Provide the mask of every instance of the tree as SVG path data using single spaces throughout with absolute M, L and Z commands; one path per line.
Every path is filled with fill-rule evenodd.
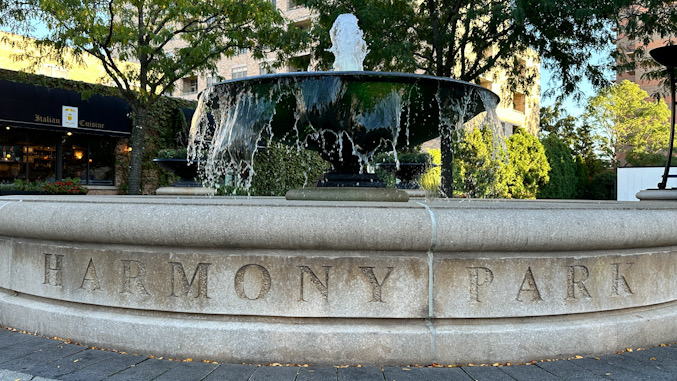
M 505 179 L 506 163 L 504 148 L 494 142 L 494 133 L 487 125 L 480 128 L 475 128 L 469 131 L 460 131 L 461 136 L 454 148 L 454 166 L 455 170 L 453 174 L 455 195 L 465 197 L 475 198 L 496 197 L 508 197 L 508 191 Z
M 520 86 L 525 89 L 535 80 L 536 68 L 525 66 L 524 58 L 532 48 L 544 59 L 546 64 L 561 69 L 554 71 L 562 81 L 566 93 L 573 92 L 583 76 L 589 77 L 595 85 L 608 84 L 604 74 L 604 64 L 594 65 L 589 60 L 593 51 L 604 47 L 616 37 L 608 24 L 616 18 L 621 9 L 630 4 L 630 0 L 576 0 L 568 1 L 516 0 L 454 0 L 450 1 L 432 0 L 415 1 L 403 0 L 298 0 L 319 14 L 312 31 L 316 43 L 312 48 L 314 58 L 324 70 L 332 66 L 333 56 L 325 50 L 330 46 L 328 32 L 337 15 L 348 12 L 354 13 L 358 18 L 370 51 L 365 60 L 365 69 L 411 72 L 419 70 L 431 75 L 451 77 L 473 83 L 496 67 L 507 71 L 509 84 L 513 87 Z
M 647 101 L 648 94 L 631 81 L 625 81 L 602 90 L 594 97 L 590 99 L 586 111 L 586 117 L 591 125 L 596 129 L 601 136 L 602 148 L 604 154 L 610 161 L 612 168 L 617 168 L 626 155 L 635 156 L 658 153 L 667 148 L 669 133 L 669 126 L 668 121 L 670 112 L 664 101 Z
M 583 198 L 588 192 L 591 178 L 607 167 L 597 155 L 597 145 L 600 138 L 583 118 L 576 118 L 570 115 L 564 110 L 561 102 L 556 102 L 554 106 L 541 107 L 540 112 L 540 132 L 542 136 L 541 140 L 546 148 L 546 153 L 549 161 L 554 160 L 553 153 L 559 155 L 560 149 L 553 147 L 549 149 L 553 142 L 545 141 L 553 135 L 567 147 L 575 164 L 576 181 L 572 184 L 576 186 L 575 198 Z M 559 181 L 557 174 L 550 174 L 554 177 L 546 187 L 551 188 Z M 538 197 L 550 198 L 547 192 Z M 552 171 L 558 171 L 551 161 Z M 563 198 L 561 194 L 555 198 Z M 562 160 L 568 161 L 563 157 Z
M 569 199 L 576 198 L 580 190 L 578 186 L 577 166 L 574 160 L 570 149 L 556 134 L 550 134 L 541 140 L 544 147 L 550 170 L 548 174 L 549 182 L 538 188 L 537 198 L 562 199 Z
M 509 197 L 522 199 L 527 198 L 535 198 L 539 187 L 544 184 L 548 183 L 549 179 L 548 173 L 550 169 L 543 145 L 536 137 L 532 135 L 522 128 L 518 128 L 507 140 L 508 157 L 509 161 L 506 175 Z
M 490 128 L 486 126 L 462 132 L 463 136 L 455 146 L 454 173 L 454 188 L 457 195 L 478 198 L 491 197 L 514 198 L 535 198 L 537 190 L 540 186 L 548 182 L 548 172 L 550 168 L 543 146 L 538 139 L 521 128 L 508 138 L 504 147 L 494 139 L 494 134 Z
M 273 4 L 265 0 L 152 0 L 113 0 L 105 1 L 83 0 L 30 0 L 21 6 L 29 9 L 34 20 L 42 22 L 48 27 L 48 36 L 36 39 L 38 46 L 53 49 L 58 52 L 68 47 L 74 50 L 76 57 L 87 53 L 99 60 L 124 99 L 129 103 L 133 113 L 133 123 L 129 180 L 129 193 L 136 194 L 141 193 L 141 166 L 144 150 L 145 133 L 149 125 L 149 111 L 163 95 L 172 91 L 178 79 L 195 74 L 214 71 L 216 62 L 223 56 L 232 56 L 242 49 L 249 49 L 255 57 L 262 58 L 269 49 L 293 49 L 295 39 L 302 37 L 299 31 L 285 29 L 282 17 Z

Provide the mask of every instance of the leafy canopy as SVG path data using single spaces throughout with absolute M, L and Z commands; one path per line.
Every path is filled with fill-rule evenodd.
M 610 161 L 613 168 L 619 166 L 624 155 L 638 156 L 657 153 L 667 148 L 669 133 L 669 125 L 668 121 L 670 113 L 664 101 L 653 101 L 647 100 L 648 94 L 630 81 L 625 80 L 620 83 L 601 90 L 596 96 L 590 99 L 586 111 L 586 118 L 601 136 L 603 153 Z
M 575 0 L 569 1 L 547 0 L 426 0 L 420 1 L 398 0 L 298 0 L 319 14 L 312 30 L 313 37 L 318 43 L 312 47 L 313 56 L 322 69 L 330 67 L 333 57 L 326 50 L 330 45 L 328 31 L 339 13 L 353 12 L 358 18 L 370 51 L 365 60 L 365 69 L 410 72 L 420 70 L 427 74 L 455 78 L 466 81 L 476 81 L 494 68 L 504 69 L 509 73 L 508 84 L 513 88 L 520 86 L 526 90 L 536 81 L 536 67 L 524 64 L 531 48 L 542 57 L 547 65 L 558 68 L 554 73 L 562 80 L 567 93 L 573 92 L 584 75 L 597 85 L 606 84 L 603 65 L 590 65 L 589 60 L 593 51 L 605 46 L 616 37 L 609 26 L 623 7 L 629 4 L 629 0 Z
M 217 0 L 211 1 L 171 0 L 32 0 L 35 16 L 45 23 L 49 31 L 47 36 L 38 40 L 39 45 L 60 49 L 68 46 L 80 54 L 90 54 L 102 62 L 107 73 L 126 99 L 139 103 L 153 102 L 164 93 L 171 92 L 177 79 L 202 72 L 214 71 L 216 62 L 224 56 L 233 56 L 241 49 L 250 49 L 256 58 L 262 58 L 266 51 L 287 46 L 292 37 L 283 27 L 283 18 L 270 2 L 263 0 Z
M 501 146 L 495 144 L 493 133 L 490 128 L 484 127 L 462 132 L 462 137 L 454 148 L 454 188 L 456 195 L 478 198 L 491 197 L 514 198 L 535 198 L 538 188 L 549 181 L 548 173 L 550 169 L 543 145 L 538 139 L 522 128 L 518 128 L 507 140 L 505 149 Z

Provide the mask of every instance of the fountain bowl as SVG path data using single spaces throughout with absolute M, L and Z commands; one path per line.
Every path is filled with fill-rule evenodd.
M 213 161 L 225 157 L 229 162 L 251 161 L 260 139 L 272 138 L 288 144 L 316 150 L 335 167 L 333 171 L 343 173 L 359 173 L 377 150 L 393 151 L 399 148 L 415 146 L 448 133 L 485 111 L 493 111 L 500 98 L 488 89 L 462 81 L 419 74 L 356 71 L 352 72 L 303 72 L 272 74 L 231 80 L 216 84 L 201 94 L 198 109 L 194 116 L 191 133 L 192 144 L 209 143 L 194 150 L 207 149 Z M 214 123 L 208 120 L 210 115 L 214 117 Z

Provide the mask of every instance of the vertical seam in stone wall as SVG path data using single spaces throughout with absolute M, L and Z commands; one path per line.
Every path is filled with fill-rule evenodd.
M 420 202 L 416 202 L 425 208 L 429 213 L 431 220 L 431 242 L 427 253 L 429 277 L 428 286 L 428 318 L 426 319 L 426 323 L 431 333 L 431 348 L 434 360 L 437 360 L 437 347 L 436 343 L 437 339 L 437 333 L 432 321 L 434 317 L 434 251 L 436 247 L 438 238 L 437 233 L 437 224 L 435 215 L 432 209 L 428 206 Z
M 13 291 L 14 284 L 13 286 L 14 274 L 14 257 L 13 253 L 14 245 L 14 237 L 10 235 L 9 240 L 9 257 L 8 261 L 9 271 L 9 277 L 8 288 Z M 12 202 L 5 202 L 0 205 L 0 210 L 7 205 Z M 18 201 L 22 202 L 23 200 Z

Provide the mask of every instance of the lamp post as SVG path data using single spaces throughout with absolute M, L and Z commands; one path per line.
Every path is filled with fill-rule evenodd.
M 667 159 L 662 180 L 658 185 L 658 189 L 665 189 L 668 177 L 670 177 L 669 172 L 672 157 L 675 128 L 675 104 L 677 104 L 675 97 L 676 90 L 675 75 L 675 69 L 677 66 L 677 45 L 670 45 L 657 48 L 650 51 L 650 54 L 654 60 L 666 67 L 670 77 L 671 93 L 671 126 Z

